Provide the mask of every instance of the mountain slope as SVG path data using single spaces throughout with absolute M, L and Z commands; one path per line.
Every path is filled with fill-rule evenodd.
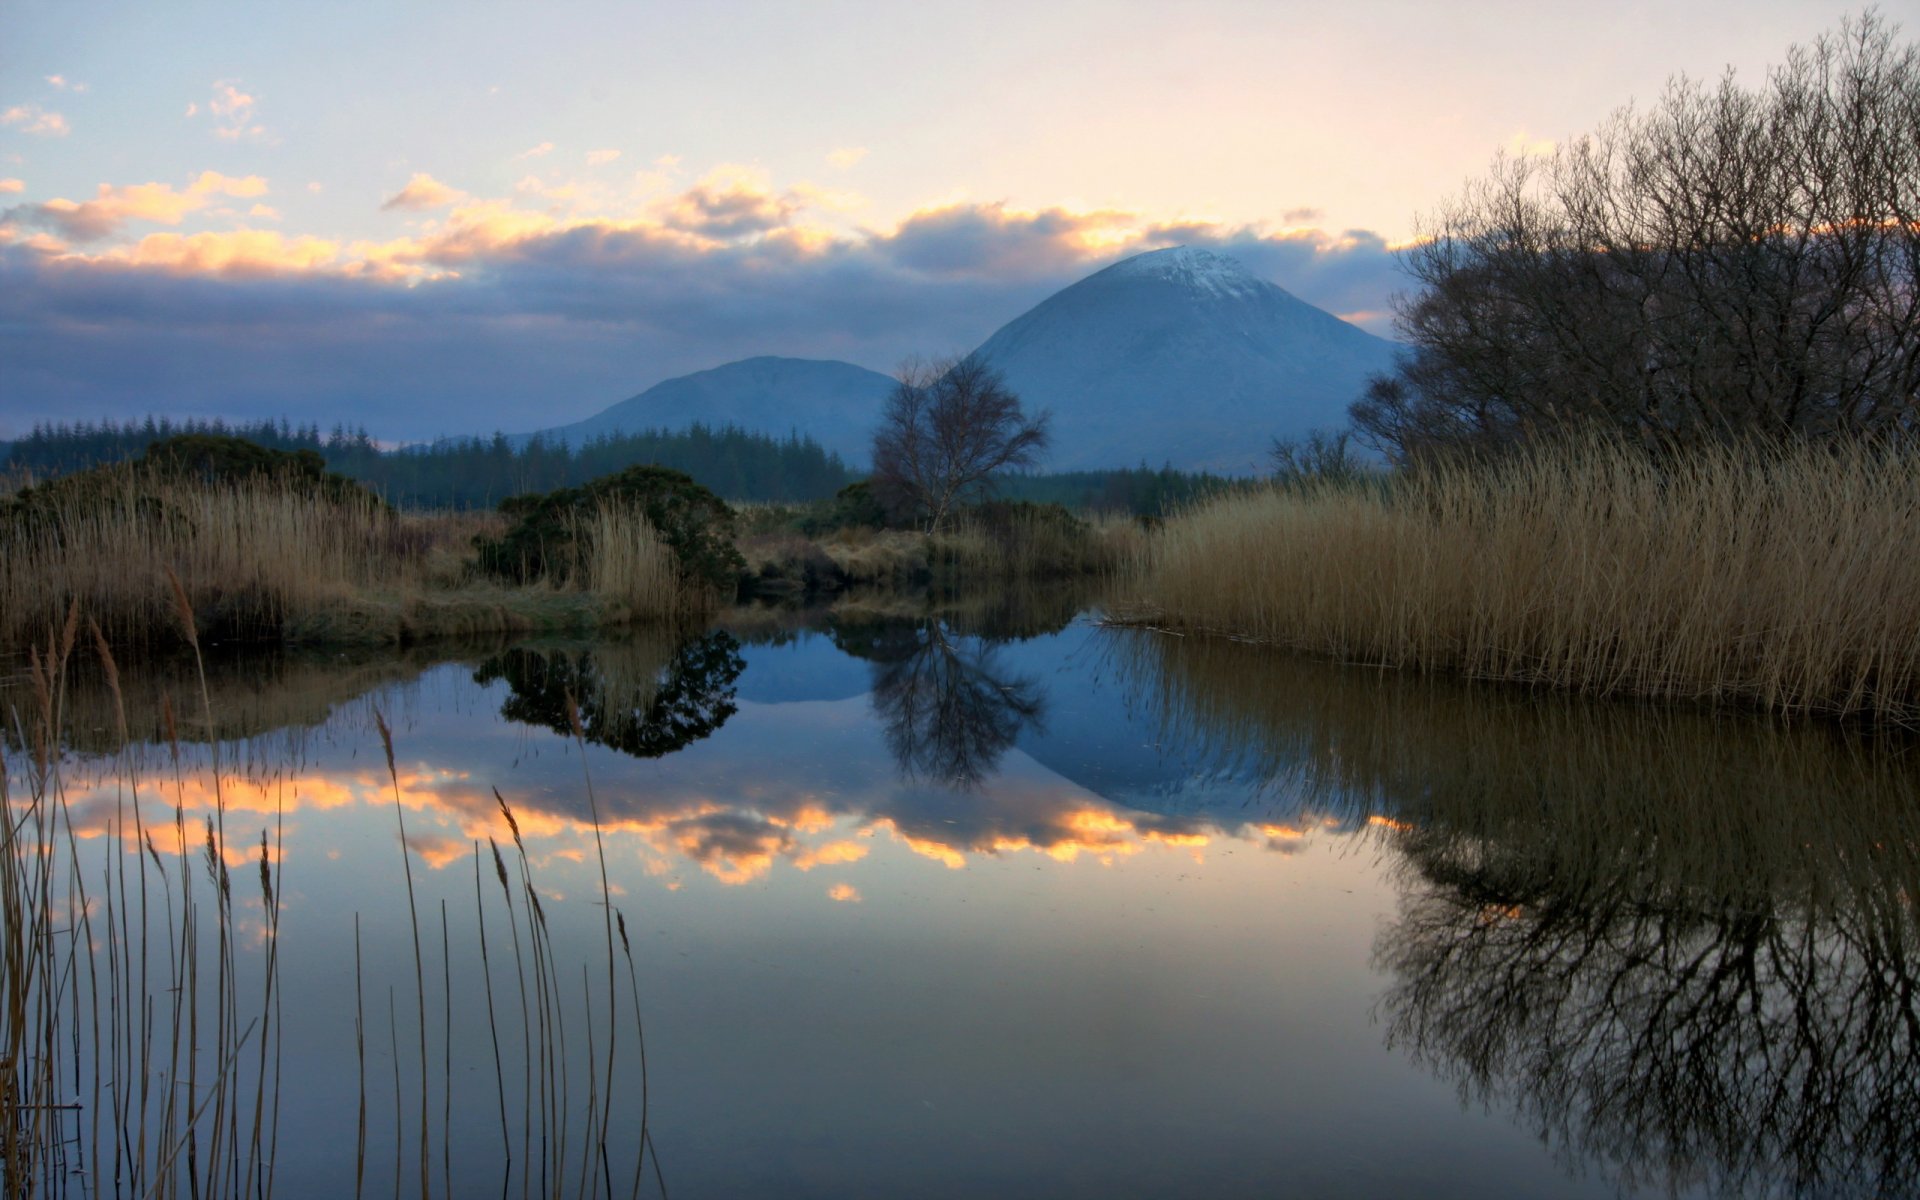
M 1346 425 L 1346 406 L 1359 397 L 1369 376 L 1390 367 L 1396 347 L 1250 274 L 1234 260 L 1208 251 L 1182 247 L 1136 255 L 1064 289 L 998 330 L 976 351 L 1000 368 L 1028 408 L 1048 408 L 1053 413 L 1053 448 L 1043 467 L 1054 470 L 1148 465 L 1241 472 L 1262 468 L 1271 438 Z
M 889 377 L 846 362 L 762 356 L 745 359 L 662 382 L 583 421 L 542 431 L 543 435 L 576 444 L 597 435 L 653 429 L 681 429 L 696 423 L 714 427 L 730 425 L 782 437 L 794 430 L 810 436 L 851 463 L 865 463 L 882 402 L 894 383 Z

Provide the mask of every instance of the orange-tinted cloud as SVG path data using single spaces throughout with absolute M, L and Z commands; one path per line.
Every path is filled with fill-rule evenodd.
M 858 903 L 863 899 L 858 889 L 847 883 L 840 883 L 832 886 L 827 893 L 830 899 L 837 902 Z
M 340 254 L 339 244 L 312 237 L 289 237 L 277 231 L 243 230 L 191 234 L 151 234 L 130 246 L 117 247 L 88 257 L 85 261 L 151 269 L 181 275 L 252 276 L 308 272 L 334 264 Z
M 12 193 L 16 194 L 24 191 L 24 182 L 16 178 L 0 178 L 0 193 Z
M 742 168 L 725 167 L 718 169 L 664 207 L 665 224 L 677 229 L 718 238 L 765 232 L 788 224 L 798 209 L 792 198 L 776 193 L 759 174 Z
M 447 206 L 467 200 L 467 194 L 440 182 L 427 173 L 421 172 L 412 175 L 409 181 L 399 192 L 385 200 L 380 207 L 383 212 L 401 209 L 417 211 Z
M 186 215 L 204 208 L 219 197 L 250 198 L 266 194 L 267 182 L 259 176 L 231 177 L 207 170 L 180 191 L 171 185 L 156 182 L 119 186 L 100 184 L 94 198 L 79 203 L 62 197 L 10 210 L 5 216 L 50 228 L 75 241 L 97 241 L 119 232 L 129 220 L 178 225 Z

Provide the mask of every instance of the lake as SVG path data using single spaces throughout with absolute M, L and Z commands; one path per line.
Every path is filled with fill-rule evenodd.
M 69 668 L 56 777 L 72 844 L 50 832 L 55 895 L 86 934 L 58 995 L 82 1037 L 58 1069 L 75 1106 L 44 1126 L 49 1191 L 134 1195 L 192 1158 L 214 1193 L 277 1195 L 436 1194 L 782 1197 L 1901 1195 L 1920 1189 L 1919 761 L 1908 737 L 1474 686 L 1305 659 L 1244 644 L 1103 627 L 1069 594 L 933 604 L 848 603 L 831 612 L 734 611 L 714 629 L 375 651 L 209 654 L 210 741 L 190 658 L 121 667 L 130 737 L 85 649 Z M 32 687 L 16 675 L 9 690 L 8 778 L 16 811 L 35 776 Z M 194 1052 L 170 1031 L 184 994 L 197 998 Z M 211 1097 L 205 1110 L 162 1113 L 165 1095 Z M 190 945 L 178 932 L 189 900 L 201 909 Z M 259 879 L 264 834 L 277 926 Z M 170 991 L 188 958 L 201 977 Z

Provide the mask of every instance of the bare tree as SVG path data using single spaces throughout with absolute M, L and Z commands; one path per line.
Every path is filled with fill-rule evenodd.
M 1047 413 L 1028 416 L 1000 373 L 977 356 L 924 361 L 910 360 L 898 372 L 896 385 L 886 401 L 873 445 L 873 479 L 876 492 L 888 508 L 926 518 L 930 530 L 937 533 L 961 502 L 986 493 L 996 472 L 1031 465 L 1049 443 Z
M 1401 461 L 1435 450 L 1496 446 L 1596 425 L 1661 445 L 1735 436 L 1913 435 L 1920 421 L 1920 47 L 1895 41 L 1896 29 L 1871 10 L 1808 47 L 1795 47 L 1758 88 L 1742 87 L 1730 74 L 1711 86 L 1681 78 L 1647 109 L 1622 109 L 1600 130 L 1541 157 L 1506 158 L 1424 224 L 1404 263 L 1424 288 L 1398 314 L 1409 357 L 1353 407 L 1361 433 Z

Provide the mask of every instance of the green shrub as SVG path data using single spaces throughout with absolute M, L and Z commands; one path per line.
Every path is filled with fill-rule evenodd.
M 641 464 L 573 488 L 507 498 L 498 509 L 514 523 L 500 539 L 475 538 L 481 569 L 497 577 L 522 584 L 545 578 L 564 583 L 588 557 L 588 521 L 598 509 L 623 506 L 642 513 L 675 557 L 682 581 L 731 592 L 745 563 L 733 543 L 734 512 L 723 500 L 682 472 Z
M 801 521 L 799 530 L 811 538 L 849 528 L 863 528 L 880 529 L 905 527 L 899 522 L 891 519 L 887 510 L 876 495 L 869 480 L 862 480 L 840 488 L 831 501 L 821 505 L 816 513 L 810 514 Z

